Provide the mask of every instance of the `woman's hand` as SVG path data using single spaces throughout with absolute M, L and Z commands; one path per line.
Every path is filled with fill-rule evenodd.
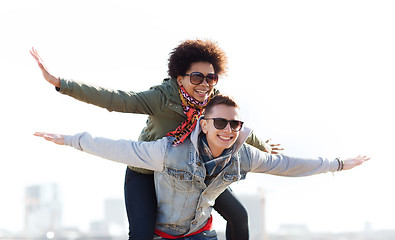
M 43 132 L 35 132 L 34 135 L 35 136 L 41 137 L 48 141 L 54 142 L 56 144 L 60 145 L 64 145 L 64 135 L 56 134 L 51 134 Z
M 36 50 L 37 49 L 32 48 L 30 51 L 31 54 L 35 59 L 39 66 L 46 81 L 48 81 L 48 82 L 56 87 L 60 88 L 60 79 L 56 77 L 49 73 L 47 68 L 45 66 L 43 61 Z
M 360 165 L 366 161 L 370 160 L 370 158 L 366 156 L 362 156 L 360 155 L 356 157 L 343 160 L 343 170 L 348 170 L 353 168 L 359 165 Z
M 278 154 L 280 150 L 281 151 L 285 149 L 284 148 L 280 148 L 278 147 L 282 144 L 276 144 L 268 143 L 272 140 L 270 139 L 268 139 L 264 144 L 264 149 L 265 149 L 264 151 L 270 154 Z

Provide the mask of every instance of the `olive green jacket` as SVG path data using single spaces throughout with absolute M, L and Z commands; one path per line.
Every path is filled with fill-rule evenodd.
M 138 141 L 153 141 L 164 137 L 167 133 L 176 129 L 186 118 L 182 108 L 182 103 L 179 94 L 177 83 L 175 79 L 164 79 L 161 85 L 153 86 L 149 90 L 141 92 L 124 91 L 107 89 L 71 80 L 61 79 L 61 87 L 56 89 L 61 93 L 72 97 L 78 100 L 104 108 L 111 112 L 112 111 L 128 113 L 146 114 L 148 117 L 146 124 L 139 137 Z M 264 151 L 264 143 L 252 133 L 245 142 Z M 143 173 L 154 173 L 149 170 L 143 169 L 139 169 L 128 166 L 134 170 Z M 215 88 L 215 94 L 220 93 Z

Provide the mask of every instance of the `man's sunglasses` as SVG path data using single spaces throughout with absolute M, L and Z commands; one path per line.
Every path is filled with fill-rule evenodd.
M 189 76 L 191 84 L 195 85 L 199 85 L 200 84 L 206 79 L 207 84 L 210 86 L 214 86 L 217 84 L 218 80 L 218 75 L 216 74 L 210 73 L 206 75 L 208 76 L 204 76 L 204 74 L 200 72 L 193 72 L 189 74 L 185 74 L 185 76 Z
M 232 131 L 237 132 L 242 128 L 243 124 L 243 122 L 238 120 L 229 120 L 222 118 L 208 118 L 204 117 L 203 119 L 208 120 L 213 120 L 214 123 L 214 127 L 219 130 L 221 130 L 225 128 L 228 124 L 229 123 L 232 130 Z

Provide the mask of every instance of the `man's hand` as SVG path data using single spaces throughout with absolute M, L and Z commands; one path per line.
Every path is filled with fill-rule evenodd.
M 356 157 L 343 160 L 343 170 L 348 170 L 353 168 L 364 163 L 366 161 L 370 160 L 370 158 L 366 156 L 362 156 L 360 155 Z
M 35 132 L 34 135 L 35 136 L 41 137 L 48 141 L 54 142 L 56 144 L 60 145 L 64 145 L 64 135 L 56 134 L 51 134 L 43 132 Z

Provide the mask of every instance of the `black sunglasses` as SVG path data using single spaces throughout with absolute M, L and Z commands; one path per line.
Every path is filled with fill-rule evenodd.
M 204 76 L 204 74 L 200 72 L 193 72 L 189 74 L 185 74 L 185 76 L 189 76 L 190 78 L 190 82 L 195 85 L 199 85 L 200 84 L 206 79 L 207 84 L 211 86 L 215 86 L 217 84 L 218 80 L 218 75 L 216 74 L 210 73 L 206 75 L 208 76 Z
M 203 119 L 208 120 L 213 120 L 214 122 L 214 127 L 219 130 L 221 130 L 225 128 L 228 124 L 229 123 L 232 130 L 232 131 L 237 132 L 242 128 L 244 122 L 237 120 L 229 120 L 222 118 L 208 118 L 204 117 Z

